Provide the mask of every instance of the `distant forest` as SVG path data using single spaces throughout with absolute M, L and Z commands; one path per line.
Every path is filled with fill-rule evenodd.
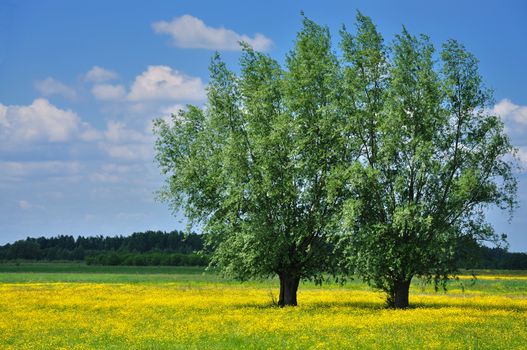
M 61 235 L 54 237 L 27 238 L 0 247 L 0 261 L 5 260 L 84 261 L 88 264 L 95 265 L 134 265 L 138 266 L 155 265 L 196 266 L 204 266 L 208 264 L 208 257 L 202 253 L 203 247 L 203 237 L 194 233 L 188 234 L 178 231 L 167 232 L 159 231 L 134 232 L 131 236 L 120 236 L 108 237 L 104 236 L 86 237 L 80 236 L 76 238 L 70 235 Z
M 208 262 L 208 255 L 203 252 L 204 244 L 204 236 L 196 233 L 186 234 L 180 231 L 165 232 L 161 231 L 134 232 L 131 236 L 118 236 L 108 237 L 104 236 L 86 237 L 80 236 L 76 238 L 70 235 L 61 235 L 54 237 L 27 238 L 13 243 L 0 246 L 0 261 L 32 260 L 41 261 L 84 261 L 88 264 L 95 265 L 133 265 L 137 266 L 158 265 L 189 266 L 206 266 Z M 458 256 L 470 256 L 470 259 L 460 258 L 459 266 L 468 269 L 527 269 L 527 253 L 513 253 L 499 247 L 491 248 L 473 243 L 464 245 L 465 251 Z

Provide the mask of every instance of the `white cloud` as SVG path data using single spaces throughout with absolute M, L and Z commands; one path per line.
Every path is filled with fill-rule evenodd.
M 180 111 L 185 110 L 186 110 L 186 107 L 184 105 L 178 104 L 173 104 L 175 105 L 166 106 L 161 108 L 159 112 L 163 113 L 163 117 L 165 116 L 170 117 L 174 114 L 177 115 Z
M 37 205 L 30 202 L 26 200 L 19 200 L 18 203 L 18 207 L 23 210 L 38 209 L 42 209 L 44 208 L 40 205 Z
M 143 114 L 147 113 L 148 110 L 149 112 L 149 108 L 148 104 L 142 103 L 136 103 L 129 105 L 128 110 L 134 113 Z
M 490 112 L 500 117 L 505 125 L 505 130 L 511 138 L 513 144 L 517 146 L 523 146 L 527 145 L 527 106 L 518 105 L 507 99 L 503 99 L 495 105 Z
M 80 139 L 87 142 L 99 140 L 103 136 L 101 132 L 85 122 L 81 122 L 81 131 L 79 135 Z
M 111 158 L 129 161 L 142 161 L 153 158 L 153 148 L 154 136 L 146 128 L 142 122 L 139 130 L 127 126 L 124 122 L 114 121 L 109 121 L 105 129 L 97 129 L 82 120 L 75 112 L 58 108 L 51 104 L 45 99 L 36 99 L 30 106 L 6 106 L 0 103 L 0 151 L 16 154 L 18 149 L 29 149 L 33 152 L 38 152 L 38 146 L 31 145 L 32 142 L 68 142 L 68 146 L 72 152 L 80 150 L 93 150 L 92 145 L 99 148 L 102 152 Z M 56 167 L 60 167 L 62 163 L 13 163 L 0 163 L 0 176 L 4 175 L 11 179 L 24 176 L 27 172 L 28 167 L 33 167 L 41 173 L 47 173 Z M 79 142 L 87 142 L 88 148 L 79 146 Z
M 252 38 L 243 34 L 239 34 L 232 30 L 223 27 L 215 28 L 207 26 L 202 20 L 190 15 L 185 15 L 175 18 L 171 22 L 164 21 L 155 22 L 152 26 L 155 32 L 159 34 L 169 34 L 172 38 L 175 46 L 185 48 L 198 48 L 218 50 L 240 50 L 239 42 L 242 41 L 247 43 L 253 47 L 256 51 L 267 51 L 272 45 L 272 40 L 262 34 L 258 33 Z
M 106 140 L 116 143 L 121 142 L 146 142 L 151 141 L 149 137 L 135 130 L 126 128 L 126 126 L 122 123 L 114 121 L 108 122 L 106 131 L 104 133 Z
M 85 78 L 86 81 L 95 82 L 99 83 L 102 82 L 115 79 L 119 76 L 114 72 L 103 68 L 98 66 L 94 66 L 86 73 Z
M 153 158 L 153 136 L 149 134 L 140 132 L 136 130 L 128 128 L 122 123 L 113 121 L 109 121 L 107 128 L 104 132 L 104 140 L 99 143 L 99 148 L 108 154 L 112 158 L 124 160 L 144 160 Z
M 516 154 L 520 162 L 520 164 L 523 170 L 527 169 L 527 147 L 519 147 L 518 150 L 517 154 Z
M 100 183 L 109 183 L 128 182 L 132 181 L 133 182 L 138 180 L 136 175 L 138 175 L 145 170 L 143 166 L 138 164 L 127 165 L 111 163 L 107 163 L 109 164 L 104 164 L 96 171 L 89 176 L 90 181 Z M 132 175 L 132 178 L 128 178 Z
M 200 78 L 187 76 L 176 70 L 172 70 L 169 66 L 149 66 L 147 70 L 140 75 L 136 77 L 128 95 L 128 99 L 132 101 L 153 100 L 192 100 L 194 101 L 205 99 L 205 88 L 203 83 Z
M 115 104 L 112 108 L 121 112 L 128 111 L 137 114 L 145 115 L 150 113 L 154 113 L 159 110 L 160 101 L 167 101 L 189 102 L 202 101 L 206 98 L 205 85 L 201 79 L 202 78 L 189 76 L 168 66 L 158 66 L 152 65 L 140 74 L 136 76 L 132 84 L 128 86 L 121 84 L 96 83 L 92 86 L 91 91 L 92 95 L 98 100 L 104 101 L 121 102 L 123 105 Z M 0 126 L 2 121 L 0 109 Z
M 510 121 L 521 124 L 527 125 L 527 106 L 517 105 L 513 103 L 508 99 L 503 99 L 493 107 L 493 112 L 498 115 L 506 122 Z
M 26 177 L 30 177 L 36 175 L 43 177 L 69 175 L 73 175 L 78 174 L 81 170 L 81 164 L 77 161 L 44 161 L 18 162 L 12 161 L 14 162 L 0 162 L 0 178 L 3 180 L 10 180 L 14 181 L 21 180 Z
M 10 140 L 16 142 L 25 141 L 46 140 L 50 142 L 61 142 L 69 140 L 79 129 L 82 124 L 80 118 L 75 112 L 58 108 L 45 99 L 41 98 L 34 100 L 30 106 L 20 106 L 14 105 L 6 106 L 0 104 L 0 123 L 4 126 L 0 130 L 0 140 Z
M 24 210 L 30 209 L 31 208 L 31 204 L 28 201 L 24 200 L 20 200 L 18 203 L 20 208 Z
M 109 173 L 95 172 L 97 173 L 90 174 L 89 178 L 91 182 L 100 183 L 117 183 L 122 180 L 121 176 Z
M 173 117 L 174 115 L 178 120 L 179 118 L 179 112 L 187 110 L 186 106 L 184 106 L 180 104 L 174 104 L 176 105 L 166 106 L 159 109 L 159 110 L 161 114 L 160 118 L 161 118 L 171 125 L 172 125 Z M 147 128 L 151 133 L 153 129 L 153 124 L 154 120 L 151 120 L 149 124 L 148 123 Z
M 97 218 L 97 216 L 93 214 L 89 213 L 86 213 L 84 216 L 84 220 L 87 221 L 92 221 Z
M 123 160 L 143 160 L 152 159 L 153 155 L 152 144 L 102 144 L 101 147 L 110 157 Z
M 123 212 L 119 212 L 119 213 L 115 215 L 115 219 L 119 221 L 135 221 L 147 218 L 148 216 L 143 212 L 131 213 Z
M 91 91 L 95 98 L 100 100 L 115 101 L 121 100 L 126 97 L 126 93 L 125 88 L 121 85 L 102 84 L 98 84 L 93 87 Z
M 76 99 L 77 95 L 76 90 L 50 77 L 45 79 L 34 83 L 34 87 L 44 96 L 60 95 L 69 99 L 72 100 Z
M 6 127 L 9 125 L 7 119 L 7 113 L 8 107 L 0 103 L 0 125 L 4 127 Z

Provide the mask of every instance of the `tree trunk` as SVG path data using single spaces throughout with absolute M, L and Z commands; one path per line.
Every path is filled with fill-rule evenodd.
M 300 279 L 297 275 L 290 273 L 283 273 L 279 275 L 280 283 L 280 292 L 278 304 L 280 307 L 289 306 L 297 306 L 297 292 Z
M 387 300 L 388 306 L 397 309 L 406 309 L 409 305 L 409 289 L 411 280 L 406 280 L 395 281 L 392 291 L 390 292 Z

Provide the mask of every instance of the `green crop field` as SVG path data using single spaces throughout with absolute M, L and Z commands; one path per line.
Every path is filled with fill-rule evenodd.
M 448 292 L 435 292 L 433 287 L 416 280 L 412 285 L 410 301 L 413 306 L 407 310 L 391 310 L 384 307 L 383 296 L 355 279 L 344 285 L 332 284 L 317 286 L 311 283 L 302 284 L 299 291 L 299 307 L 279 309 L 275 305 L 278 282 L 272 279 L 241 283 L 226 279 L 200 268 L 178 267 L 113 267 L 89 266 L 79 263 L 23 263 L 0 265 L 0 348 L 5 349 L 212 349 L 229 348 L 260 349 L 348 348 L 365 349 L 389 348 L 472 349 L 527 349 L 527 271 L 478 271 L 475 282 L 467 273 L 449 284 Z

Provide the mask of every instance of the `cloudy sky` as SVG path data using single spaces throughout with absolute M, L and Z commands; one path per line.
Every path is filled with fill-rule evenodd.
M 495 90 L 496 103 L 493 110 L 501 115 L 523 162 L 527 166 L 527 1 L 443 1 L 430 5 L 423 1 L 341 1 L 307 2 L 263 1 L 251 3 L 247 1 L 46 1 L 0 0 L 0 244 L 31 236 L 63 234 L 125 234 L 148 229 L 172 230 L 185 227 L 184 218 L 172 215 L 166 205 L 155 201 L 153 194 L 163 182 L 153 160 L 151 122 L 153 118 L 167 116 L 188 104 L 203 105 L 210 57 L 217 50 L 235 70 L 239 52 L 238 41 L 242 40 L 280 60 L 291 47 L 301 21 L 300 10 L 319 23 L 328 25 L 338 41 L 337 31 L 343 23 L 351 29 L 356 8 L 372 17 L 388 41 L 405 26 L 413 33 L 427 33 L 437 46 L 449 38 L 457 38 L 480 59 L 480 68 L 487 85 Z M 520 206 L 511 224 L 504 213 L 493 211 L 488 214 L 498 232 L 508 233 L 511 251 L 527 251 L 527 175 L 523 172 L 518 174 L 520 181 Z

